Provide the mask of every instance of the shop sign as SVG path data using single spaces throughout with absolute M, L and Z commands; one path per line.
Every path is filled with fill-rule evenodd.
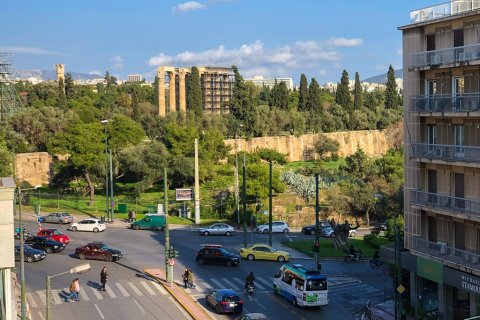
M 449 268 L 445 268 L 445 283 L 453 286 L 461 290 L 469 292 L 476 294 L 480 294 L 480 277 L 479 277 L 459 271 Z
M 443 266 L 442 264 L 435 261 L 429 260 L 419 257 L 417 257 L 417 274 L 422 277 L 438 283 L 443 283 Z

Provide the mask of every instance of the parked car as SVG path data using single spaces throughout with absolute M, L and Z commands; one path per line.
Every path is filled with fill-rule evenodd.
M 240 248 L 240 256 L 251 261 L 254 260 L 270 260 L 277 261 L 281 262 L 288 261 L 290 257 L 288 252 L 284 251 L 280 251 L 270 246 L 262 244 L 256 244 L 248 248 Z
M 77 255 L 80 260 L 90 259 L 95 260 L 102 260 L 107 262 L 116 261 L 122 258 L 122 252 L 118 250 L 110 248 L 102 242 L 91 242 L 81 247 L 75 248 L 75 255 Z
M 325 237 L 333 237 L 334 235 L 334 231 L 332 227 L 331 226 L 327 226 L 320 229 L 320 236 Z
M 306 226 L 305 225 L 302 229 L 302 233 L 306 235 L 315 235 L 316 229 L 316 225 L 314 224 Z M 324 227 L 331 226 L 330 222 L 326 220 L 322 221 L 319 221 L 319 229 L 323 228 Z
M 85 231 L 96 232 L 103 231 L 106 229 L 106 225 L 103 221 L 99 219 L 89 218 L 72 224 L 69 228 L 69 230 L 76 231 Z
M 213 291 L 206 295 L 206 304 L 212 306 L 218 314 L 223 313 L 241 313 L 243 310 L 243 301 L 234 289 L 219 289 Z
M 57 212 L 55 213 L 51 213 L 45 216 L 41 217 L 41 218 L 40 222 L 47 223 L 52 223 L 65 224 L 72 223 L 73 221 L 73 216 L 65 212 Z
M 213 264 L 231 266 L 237 266 L 240 262 L 240 258 L 239 256 L 228 251 L 219 245 L 204 245 L 197 253 L 196 258 L 196 262 L 201 265 L 206 264 Z
M 31 247 L 28 245 L 24 245 L 24 261 L 31 263 L 31 262 L 35 262 L 40 261 L 46 258 L 47 253 L 43 250 L 35 249 Z M 16 261 L 20 261 L 21 257 L 20 249 L 21 249 L 20 245 L 15 245 L 15 259 Z
M 244 314 L 240 316 L 235 318 L 235 320 L 269 320 L 269 318 L 262 313 L 247 313 L 249 314 Z
M 235 233 L 235 231 L 234 227 L 224 223 L 215 223 L 208 227 L 198 229 L 198 234 L 206 236 L 211 235 L 224 235 L 229 236 Z
M 380 231 L 386 231 L 387 229 L 387 220 L 384 221 L 379 223 L 378 223 L 374 225 L 374 228 Z
M 42 229 L 36 234 L 39 236 L 47 236 L 51 238 L 56 241 L 66 244 L 70 243 L 70 239 L 69 236 L 62 232 L 61 230 L 57 229 Z
M 160 230 L 164 230 L 166 225 L 165 220 L 165 216 L 163 215 L 152 215 L 148 216 L 145 216 L 142 220 L 136 221 L 131 224 L 131 228 L 135 230 L 146 229 Z
M 273 221 L 272 224 L 272 233 L 287 233 L 289 232 L 289 228 L 287 223 L 282 221 Z M 260 233 L 268 233 L 269 231 L 269 224 L 261 224 L 263 225 L 259 225 L 255 230 Z
M 51 238 L 47 236 L 35 236 L 30 239 L 26 241 L 26 244 L 30 245 L 32 248 L 42 250 L 47 252 L 48 253 L 56 252 L 60 252 L 65 249 L 65 244 L 54 240 Z

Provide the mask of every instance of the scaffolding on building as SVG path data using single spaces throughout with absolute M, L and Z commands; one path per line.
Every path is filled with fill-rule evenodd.
M 13 81 L 11 81 L 10 76 L 13 72 L 12 61 L 13 61 L 11 53 L 0 52 L 0 123 L 6 122 L 11 115 L 19 112 L 23 109 L 23 105 L 16 91 Z

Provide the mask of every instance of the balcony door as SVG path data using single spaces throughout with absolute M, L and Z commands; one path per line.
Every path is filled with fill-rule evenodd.
M 437 221 L 435 217 L 429 217 L 431 216 L 427 217 L 428 235 L 428 241 L 436 243 L 437 241 Z
M 464 178 L 464 174 L 460 173 L 456 173 L 454 174 L 455 194 L 455 208 L 457 209 L 461 209 L 461 210 L 465 208 L 465 201 L 464 199 L 465 195 L 465 191 L 464 184 L 465 186 Z
M 460 222 L 455 222 L 455 248 L 461 250 L 465 250 L 465 227 L 464 223 Z
M 464 89 L 465 87 L 464 77 L 453 77 L 452 88 L 453 103 L 454 109 L 462 109 Z
M 455 125 L 454 128 L 454 135 L 455 153 L 455 157 L 463 158 L 465 155 L 465 148 L 464 150 L 465 142 L 465 129 L 464 125 Z
M 437 146 L 436 148 L 437 141 L 437 129 L 436 125 L 427 125 L 427 136 L 428 154 L 431 155 L 436 156 L 437 154 Z
M 437 203 L 437 171 L 435 170 L 428 170 L 428 174 L 427 172 L 428 178 L 428 203 L 434 205 Z
M 435 99 L 434 95 L 437 94 L 437 84 L 436 80 L 426 80 L 425 88 L 426 90 L 425 94 L 427 99 L 427 110 L 430 111 L 436 111 L 435 104 Z

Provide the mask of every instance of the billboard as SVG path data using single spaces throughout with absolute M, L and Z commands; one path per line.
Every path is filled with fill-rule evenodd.
M 189 201 L 193 200 L 193 193 L 194 195 L 193 189 L 176 189 L 176 201 Z

